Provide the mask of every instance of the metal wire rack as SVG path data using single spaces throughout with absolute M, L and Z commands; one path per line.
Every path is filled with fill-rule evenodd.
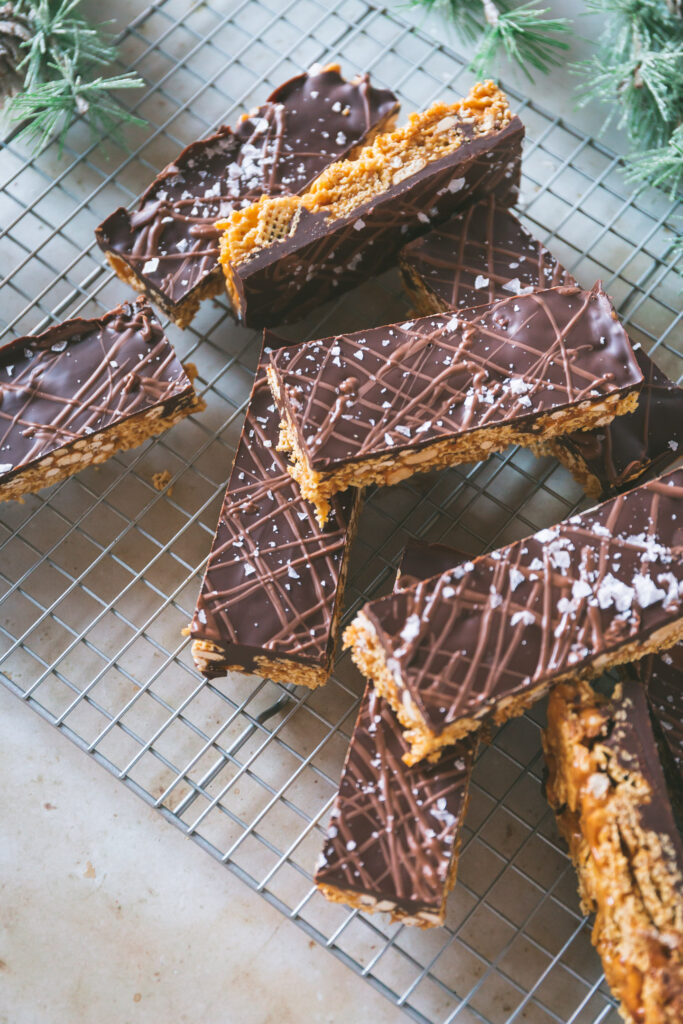
M 541 793 L 540 708 L 504 726 L 477 761 L 456 889 L 450 898 L 446 928 L 419 932 L 328 903 L 315 892 L 311 876 L 354 718 L 361 682 L 345 656 L 327 687 L 312 693 L 237 674 L 209 683 L 197 676 L 180 630 L 191 618 L 259 349 L 256 334 L 234 325 L 222 300 L 205 305 L 189 331 L 168 330 L 182 358 L 196 363 L 207 410 L 160 439 L 25 500 L 0 506 L 0 662 L 4 685 L 418 1022 L 616 1022 L 617 1015 L 577 904 L 574 876 Z M 317 61 L 340 58 L 346 71 L 369 69 L 377 81 L 398 91 L 406 111 L 467 89 L 470 79 L 463 60 L 413 22 L 401 6 L 382 7 L 357 0 L 245 0 L 229 3 L 155 0 L 134 20 L 119 40 L 122 63 L 153 83 L 131 105 L 150 125 L 129 130 L 130 156 L 106 149 L 79 121 L 70 128 L 61 162 L 55 144 L 32 161 L 15 141 L 7 144 L 0 159 L 0 260 L 12 271 L 2 280 L 2 333 L 8 337 L 37 330 L 58 318 L 110 308 L 126 294 L 93 245 L 93 229 L 115 206 L 131 203 L 155 173 L 187 143 L 260 101 L 277 83 Z M 527 127 L 521 207 L 530 226 L 585 285 L 602 276 L 632 334 L 675 380 L 682 373 L 680 283 L 671 254 L 676 207 L 659 192 L 629 196 L 616 155 L 513 90 L 508 90 Z M 348 585 L 347 618 L 366 597 L 388 587 L 407 536 L 429 536 L 477 554 L 564 518 L 580 504 L 579 488 L 557 464 L 513 449 L 482 464 L 425 476 L 373 494 L 365 506 Z M 408 310 L 392 272 L 288 331 L 293 340 L 395 320 Z M 160 494 L 150 480 L 160 469 L 171 472 L 170 485 Z

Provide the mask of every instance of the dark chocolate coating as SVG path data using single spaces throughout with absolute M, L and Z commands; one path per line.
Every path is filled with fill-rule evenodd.
M 191 628 L 192 639 L 212 641 L 226 649 L 227 664 L 252 669 L 255 657 L 282 657 L 307 665 L 326 667 L 333 650 L 332 624 L 337 604 L 340 572 L 347 544 L 347 530 L 358 495 L 350 492 L 336 497 L 328 524 L 321 530 L 287 470 L 287 457 L 277 451 L 279 420 L 265 377 L 267 353 L 263 350 Z M 281 344 L 279 338 L 266 334 L 265 345 Z M 226 669 L 216 662 L 211 675 L 224 675 Z
M 523 292 L 527 289 L 544 289 L 561 285 L 574 285 L 575 280 L 546 248 L 527 231 L 513 213 L 500 203 L 494 194 L 402 248 L 400 255 L 401 270 L 408 280 L 411 276 L 435 297 L 442 308 L 473 307 Z
M 312 213 L 303 208 L 293 234 L 259 251 L 233 267 L 241 319 L 249 326 L 266 326 L 301 318 L 310 310 L 395 264 L 400 246 L 444 220 L 462 206 L 494 192 L 503 203 L 514 204 L 518 193 L 523 126 L 516 116 L 505 128 L 465 140 L 453 153 L 432 162 L 374 198 L 357 206 L 352 214 L 330 221 L 323 212 Z M 463 122 L 458 129 L 471 136 L 472 126 Z
M 635 412 L 618 417 L 607 426 L 584 432 L 576 432 L 562 438 L 562 443 L 569 452 L 583 460 L 591 474 L 599 480 L 604 495 L 613 494 L 633 486 L 633 481 L 646 472 L 660 473 L 683 454 L 683 391 L 668 378 L 639 347 L 634 353 L 645 378 Z
M 470 777 L 477 740 L 469 737 L 449 749 L 437 764 L 421 763 L 408 768 L 401 759 L 408 749 L 398 722 L 389 705 L 368 685 L 363 695 L 342 774 L 340 786 L 315 878 L 317 883 L 389 900 L 408 914 L 424 909 L 438 914 L 442 903 L 450 866 L 465 811 Z M 417 570 L 417 578 L 425 578 L 419 567 L 441 570 L 459 563 L 465 556 L 447 547 L 412 543 L 403 555 L 397 589 Z
M 636 812 L 642 829 L 654 832 L 668 840 L 662 843 L 662 856 L 669 861 L 671 868 L 683 874 L 683 844 L 675 822 L 652 728 L 645 690 L 641 683 L 631 678 L 624 678 L 622 685 L 622 697 L 601 709 L 606 721 L 601 745 L 612 752 L 626 772 L 640 774 L 646 781 L 651 791 L 650 801 L 636 802 Z
M 279 406 L 292 417 L 300 445 L 314 469 L 326 471 L 341 464 L 423 447 L 445 438 L 455 438 L 484 427 L 514 424 L 519 431 L 533 433 L 537 416 L 575 403 L 600 401 L 613 392 L 625 393 L 639 386 L 642 376 L 625 333 L 607 296 L 598 285 L 590 292 L 564 287 L 509 298 L 455 315 L 437 314 L 404 323 L 283 349 L 270 356 L 281 387 Z
M 683 785 L 683 643 L 662 654 L 649 656 L 637 664 L 638 672 L 645 685 L 651 713 L 657 727 L 658 735 L 666 746 L 673 767 Z
M 194 397 L 193 388 L 152 310 L 142 298 L 133 303 L 122 305 L 96 319 L 73 319 L 50 328 L 38 335 L 18 338 L 0 348 L 0 478 L 3 482 L 49 453 L 161 404 L 165 416 Z
M 306 188 L 327 165 L 347 155 L 376 126 L 399 108 L 393 92 L 372 88 L 367 74 L 347 83 L 335 67 L 318 73 L 298 75 L 276 89 L 262 107 L 238 122 L 234 129 L 222 125 L 214 135 L 187 146 L 173 163 L 161 172 L 144 194 L 136 211 L 131 213 L 120 207 L 97 228 L 96 235 L 100 247 L 121 257 L 145 283 L 171 305 L 179 304 L 218 267 L 219 235 L 214 226 L 216 220 L 267 195 L 294 194 Z
M 644 641 L 659 629 L 681 621 L 683 593 L 683 470 L 679 470 L 617 497 L 589 511 L 413 587 L 367 604 L 362 611 L 375 628 L 379 644 L 400 690 L 407 689 L 431 732 L 439 734 L 451 723 L 464 717 L 485 718 L 503 698 L 522 696 L 571 671 L 577 673 L 625 645 Z

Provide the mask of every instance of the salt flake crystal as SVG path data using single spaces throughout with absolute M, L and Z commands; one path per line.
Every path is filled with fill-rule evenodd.
M 65 350 L 67 346 L 67 340 L 63 340 L 55 343 L 50 346 L 52 352 L 61 352 Z
M 294 568 L 290 565 L 289 567 L 288 565 L 288 576 L 293 579 L 300 579 L 299 575 Z
M 524 574 L 514 567 L 510 569 L 509 577 L 510 581 L 510 589 L 514 592 L 517 588 L 525 579 Z
M 489 284 L 489 278 L 482 275 L 478 274 L 475 279 L 474 286 L 476 289 L 480 289 L 487 288 Z
M 156 271 L 158 267 L 159 263 L 159 259 L 155 257 L 148 260 L 143 264 L 142 271 L 144 273 L 152 273 Z
M 360 218 L 358 218 L 354 223 L 353 228 L 354 226 L 354 229 L 359 231 L 363 229 L 365 226 L 365 222 Z
M 0 474 L 4 474 L 10 472 L 14 468 L 13 464 L 7 463 L 0 463 Z
M 534 290 L 532 286 L 523 286 L 518 278 L 516 277 L 502 285 L 502 289 L 510 292 L 514 294 L 522 295 L 531 293 Z
M 402 425 L 397 425 L 395 428 L 396 432 L 400 433 L 409 439 L 411 436 L 411 432 L 409 427 Z
M 245 576 L 248 576 L 254 573 L 255 573 L 255 568 L 251 565 L 247 563 L 244 567 Z
M 198 618 L 201 623 L 205 625 L 207 624 L 207 619 L 206 612 L 201 607 L 198 611 Z
M 453 331 L 459 328 L 459 320 L 457 316 L 452 316 L 444 325 L 444 329 L 449 331 Z
M 572 598 L 577 601 L 592 594 L 592 589 L 586 581 L 582 580 L 577 580 L 572 585 Z
M 463 578 L 466 574 L 474 570 L 474 565 L 470 560 L 462 565 L 456 567 L 452 570 L 451 574 L 454 578 L 458 580 Z
M 511 616 L 511 624 L 513 627 L 520 623 L 524 625 L 532 625 L 535 621 L 535 617 L 533 613 L 527 610 L 516 612 Z
M 648 576 L 641 574 L 636 574 L 632 580 L 635 591 L 637 601 L 641 608 L 646 608 L 653 604 L 664 600 L 667 596 L 667 591 L 657 587 L 654 581 Z
M 384 442 L 387 446 L 391 447 L 393 446 L 395 442 L 394 441 L 389 433 L 385 433 L 384 438 Z
M 598 587 L 596 595 L 599 607 L 604 610 L 614 604 L 617 611 L 621 612 L 629 610 L 632 604 L 635 594 L 634 589 L 630 587 L 614 577 L 611 573 L 608 573 Z
M 512 378 L 509 382 L 508 386 L 511 393 L 515 395 L 525 394 L 527 392 L 532 389 L 532 384 L 520 377 L 521 378 Z
M 454 193 L 461 190 L 465 183 L 465 178 L 457 178 L 450 181 L 447 187 L 449 192 Z
M 403 629 L 400 634 L 401 638 L 407 643 L 409 643 L 416 639 L 420 631 L 421 621 L 419 615 L 414 613 L 409 616 Z
M 447 599 L 451 598 L 451 597 L 455 596 L 456 592 L 455 588 L 451 586 L 445 586 L 442 591 L 442 596 Z
M 677 451 L 679 446 L 677 441 L 673 440 L 669 440 L 668 444 L 672 451 L 676 452 Z
M 545 544 L 553 540 L 557 537 L 557 527 L 544 529 L 536 533 L 535 538 L 538 541 L 542 544 Z
M 494 609 L 501 605 L 503 600 L 501 595 L 497 592 L 492 585 L 490 589 L 489 599 L 489 603 L 492 609 Z

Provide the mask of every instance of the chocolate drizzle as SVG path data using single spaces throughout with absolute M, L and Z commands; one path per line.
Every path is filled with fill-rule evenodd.
M 431 294 L 441 309 L 477 306 L 533 289 L 544 289 L 562 285 L 575 285 L 575 281 L 548 250 L 526 230 L 520 221 L 493 194 L 401 249 L 400 264 L 409 292 L 412 279 Z
M 131 213 L 120 207 L 97 228 L 96 237 L 101 248 L 123 259 L 140 279 L 171 306 L 180 303 L 211 274 L 218 273 L 218 233 L 213 225 L 218 218 L 228 216 L 232 209 L 253 203 L 263 195 L 294 194 L 304 189 L 327 165 L 344 156 L 399 108 L 393 93 L 370 86 L 368 74 L 346 83 L 335 66 L 317 73 L 298 75 L 276 89 L 262 106 L 240 120 L 234 129 L 223 125 L 214 135 L 190 145 L 158 176 L 144 194 L 137 210 Z
M 585 463 L 588 470 L 598 481 L 603 494 L 609 495 L 632 486 L 633 481 L 647 472 L 661 472 L 683 454 L 683 390 L 670 381 L 640 347 L 634 353 L 645 378 L 635 412 L 618 417 L 606 427 L 584 432 L 573 433 L 561 439 L 561 444 Z
M 21 337 L 0 348 L 0 481 L 10 479 L 14 474 L 52 452 L 156 406 L 163 405 L 165 414 L 194 397 L 193 388 L 152 310 L 143 299 L 122 305 L 101 317 L 89 320 L 77 318 L 57 325 L 36 336 Z
M 466 806 L 470 778 L 477 742 L 470 737 L 450 749 L 437 764 L 421 763 L 409 768 L 401 761 L 408 748 L 397 720 L 387 703 L 368 685 L 362 698 L 343 771 L 338 798 L 335 804 L 315 878 L 317 884 L 366 894 L 380 901 L 386 900 L 410 915 L 424 909 L 438 916 L 447 892 L 451 867 Z M 423 566 L 446 568 L 455 565 L 463 556 L 448 548 L 414 544 L 405 552 L 396 586 L 400 587 L 417 568 L 421 556 Z
M 424 447 L 433 442 L 463 435 L 483 427 L 514 423 L 520 432 L 533 432 L 535 416 L 579 402 L 603 401 L 606 395 L 635 389 L 642 378 L 627 337 L 605 293 L 598 285 L 590 292 L 564 287 L 509 298 L 456 315 L 439 314 L 400 324 L 283 349 L 270 357 L 280 388 L 279 408 L 293 419 L 299 444 L 313 469 L 326 471 L 341 464 Z
M 627 645 L 640 643 L 660 629 L 680 622 L 683 596 L 683 471 L 676 471 L 562 523 L 404 591 L 367 604 L 362 611 L 372 624 L 399 691 L 408 690 L 430 732 L 438 736 L 448 724 L 466 717 L 480 719 L 490 714 L 502 699 L 521 696 L 567 673 L 590 669 L 601 656 L 615 654 Z
M 394 264 L 401 245 L 444 220 L 465 204 L 494 192 L 502 203 L 514 204 L 518 191 L 523 126 L 516 116 L 507 126 L 472 138 L 472 126 L 462 121 L 457 129 L 466 137 L 461 146 L 450 154 L 432 162 L 370 200 L 358 205 L 349 215 L 330 221 L 323 212 L 312 213 L 303 208 L 292 235 L 254 253 L 249 259 L 233 266 L 235 286 L 239 295 L 239 314 L 247 326 L 268 326 L 300 318 L 327 299 L 336 296 Z
M 225 665 L 239 665 L 248 670 L 255 666 L 254 659 L 260 656 L 286 658 L 305 665 L 328 667 L 335 643 L 332 628 L 342 589 L 340 575 L 347 545 L 347 533 L 358 495 L 342 494 L 335 502 L 327 527 L 320 529 L 287 470 L 287 459 L 277 451 L 278 417 L 265 377 L 266 350 L 259 365 L 191 629 L 192 638 L 214 642 L 225 650 L 225 663 L 216 662 L 211 674 L 225 675 Z M 266 334 L 265 344 L 279 343 L 279 339 Z

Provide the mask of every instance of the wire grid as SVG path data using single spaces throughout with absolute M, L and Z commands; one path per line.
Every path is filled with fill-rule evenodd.
M 313 888 L 311 875 L 334 796 L 363 681 L 344 656 L 327 686 L 313 693 L 238 674 L 207 683 L 196 672 L 180 629 L 190 621 L 260 348 L 257 333 L 235 326 L 224 301 L 207 302 L 188 331 L 168 330 L 181 358 L 195 362 L 207 409 L 152 443 L 0 510 L 0 665 L 8 688 L 418 1022 L 616 1022 L 618 1018 L 576 901 L 575 878 L 541 792 L 540 707 L 504 726 L 477 759 L 456 887 L 449 901 L 446 927 L 422 932 L 328 903 Z M 108 154 L 79 121 L 70 129 L 61 163 L 54 145 L 32 162 L 14 141 L 6 145 L 0 165 L 0 254 L 5 268 L 0 315 L 6 337 L 43 328 L 57 318 L 106 310 L 129 294 L 104 265 L 92 240 L 94 227 L 117 205 L 133 203 L 152 177 L 182 146 L 261 101 L 272 87 L 309 64 L 340 58 L 347 73 L 364 69 L 399 93 L 405 111 L 466 90 L 471 82 L 464 62 L 401 9 L 343 0 L 332 10 L 321 0 L 255 0 L 226 4 L 158 0 L 135 18 L 120 39 L 121 66 L 136 68 L 150 85 L 130 106 L 149 121 L 149 129 L 127 129 L 131 155 Z M 675 380 L 682 373 L 680 285 L 671 254 L 675 205 L 657 192 L 629 198 L 617 156 L 513 90 L 508 91 L 527 128 L 521 206 L 528 224 L 586 286 L 602 276 L 632 334 Z M 346 620 L 368 596 L 388 590 L 407 537 L 428 537 L 476 554 L 563 519 L 582 503 L 579 489 L 559 465 L 515 448 L 482 464 L 419 477 L 371 495 L 365 506 L 348 582 Z M 295 340 L 392 321 L 408 311 L 393 271 L 286 332 Z M 150 480 L 161 469 L 171 472 L 171 484 L 160 494 Z

